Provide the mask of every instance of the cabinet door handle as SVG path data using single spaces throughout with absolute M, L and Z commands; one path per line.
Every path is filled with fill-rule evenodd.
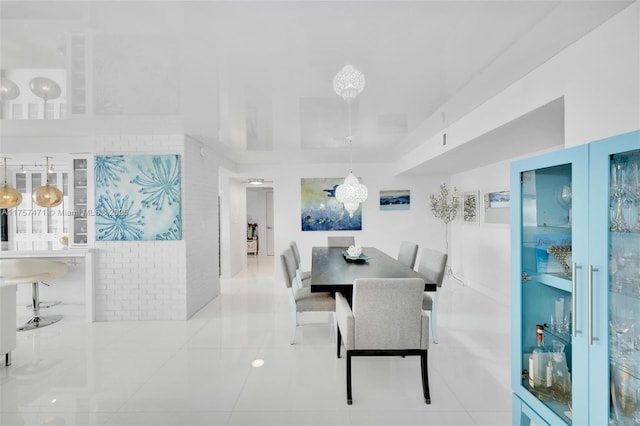
M 597 268 L 593 268 L 593 266 L 589 264 L 588 269 L 588 343 L 590 346 L 593 342 L 593 272 L 598 270 Z
M 576 321 L 577 316 L 576 312 L 577 304 L 576 292 L 577 284 L 577 278 L 576 269 L 582 268 L 575 263 L 577 262 L 572 262 L 572 284 L 571 307 L 571 313 L 572 333 L 572 337 L 576 337 L 577 332 Z

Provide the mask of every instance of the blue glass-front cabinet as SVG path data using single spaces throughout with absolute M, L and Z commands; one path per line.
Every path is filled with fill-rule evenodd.
M 512 288 L 512 364 L 513 424 L 526 424 L 531 420 L 538 425 L 640 425 L 640 130 L 575 147 L 511 163 Z

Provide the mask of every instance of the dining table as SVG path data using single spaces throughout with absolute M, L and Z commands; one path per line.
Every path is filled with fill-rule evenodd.
M 351 299 L 354 280 L 358 278 L 425 278 L 415 270 L 403 264 L 393 257 L 374 247 L 363 247 L 361 256 L 353 259 L 349 258 L 346 253 L 347 247 L 331 247 L 320 246 L 312 248 L 312 260 L 310 292 L 341 292 L 350 303 Z M 437 283 L 425 282 L 425 291 L 436 291 Z

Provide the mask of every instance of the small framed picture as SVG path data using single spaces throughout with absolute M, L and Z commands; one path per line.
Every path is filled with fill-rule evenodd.
M 410 190 L 380 190 L 380 210 L 410 210 Z
M 510 220 L 510 190 L 504 190 L 500 191 L 484 192 L 484 223 L 505 224 L 509 224 Z
M 479 201 L 480 203 L 479 191 L 469 191 L 462 194 L 462 218 L 463 222 L 473 224 L 478 224 L 478 217 L 479 213 L 478 209 Z

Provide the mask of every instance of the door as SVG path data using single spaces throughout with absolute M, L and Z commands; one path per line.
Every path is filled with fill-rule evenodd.
M 273 191 L 266 191 L 266 242 L 267 255 L 272 256 L 274 255 L 274 228 L 273 205 Z

